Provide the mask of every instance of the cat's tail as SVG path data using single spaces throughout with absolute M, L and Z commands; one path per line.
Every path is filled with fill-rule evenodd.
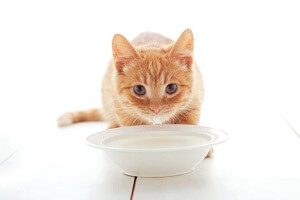
M 103 121 L 104 119 L 103 117 L 100 109 L 90 109 L 90 110 L 71 112 L 69 112 L 65 113 L 58 118 L 57 121 L 58 126 L 62 127 L 63 126 L 67 126 L 75 123 L 91 121 Z

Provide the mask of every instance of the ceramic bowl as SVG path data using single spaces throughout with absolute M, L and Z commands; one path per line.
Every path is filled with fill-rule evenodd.
M 142 177 L 160 177 L 180 175 L 193 171 L 200 162 L 205 158 L 211 147 L 226 140 L 228 136 L 225 132 L 211 128 L 194 125 L 177 125 L 155 125 L 135 126 L 110 129 L 88 136 L 87 141 L 89 145 L 104 150 L 108 156 L 122 171 L 126 175 Z

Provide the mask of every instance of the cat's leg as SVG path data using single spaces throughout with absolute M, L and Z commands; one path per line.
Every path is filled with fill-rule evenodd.
M 115 122 L 110 122 L 108 126 L 108 129 L 117 128 L 121 126 L 117 123 Z

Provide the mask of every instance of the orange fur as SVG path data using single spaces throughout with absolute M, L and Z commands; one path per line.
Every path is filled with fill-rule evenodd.
M 203 96 L 203 87 L 201 75 L 193 58 L 193 47 L 194 41 L 192 31 L 187 28 L 180 36 L 176 42 L 168 38 L 156 33 L 143 33 L 136 38 L 130 43 L 124 36 L 117 34 L 114 36 L 112 44 L 113 54 L 113 58 L 109 65 L 103 80 L 102 89 L 102 95 L 103 109 L 100 116 L 99 110 L 95 109 L 88 111 L 83 111 L 64 114 L 58 121 L 59 125 L 67 125 L 78 122 L 87 121 L 96 121 L 104 119 L 109 122 L 109 128 L 113 128 L 121 126 L 126 126 L 159 123 L 164 123 L 197 124 L 200 116 L 200 108 Z M 133 85 L 143 85 L 146 89 L 146 94 L 142 97 L 134 94 L 133 89 Z M 174 83 L 178 85 L 178 91 L 171 95 L 165 92 L 166 84 Z M 153 110 L 159 110 L 158 114 Z
M 193 59 L 193 34 L 188 28 L 179 38 L 175 43 L 171 40 L 159 34 L 151 33 L 144 33 L 139 36 L 130 43 L 121 35 L 115 35 L 113 42 L 113 53 L 114 57 L 109 66 L 103 81 L 102 92 L 102 98 L 105 118 L 109 123 L 111 127 L 151 124 L 156 122 L 164 123 L 197 124 L 200 116 L 200 107 L 203 96 L 203 87 L 201 75 Z M 144 97 L 140 97 L 134 94 L 132 88 L 135 85 L 142 85 L 146 87 L 147 92 Z M 165 93 L 166 84 L 175 83 L 179 86 L 178 92 L 173 95 L 169 95 Z M 153 112 L 152 108 L 159 106 L 161 109 L 159 115 Z
M 91 109 L 89 110 L 82 111 L 70 112 L 66 113 L 59 117 L 58 121 L 58 125 L 60 126 L 64 126 L 69 125 L 73 123 L 76 123 L 90 121 L 102 121 L 103 119 L 103 118 L 99 109 Z

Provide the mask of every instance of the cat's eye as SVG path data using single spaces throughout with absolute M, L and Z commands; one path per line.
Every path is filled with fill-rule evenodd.
M 173 83 L 172 84 L 168 84 L 166 87 L 166 93 L 171 94 L 175 93 L 176 92 L 178 87 L 177 88 L 177 84 Z
M 134 93 L 137 95 L 141 96 L 146 94 L 146 88 L 144 86 L 140 85 L 135 85 L 133 88 Z

